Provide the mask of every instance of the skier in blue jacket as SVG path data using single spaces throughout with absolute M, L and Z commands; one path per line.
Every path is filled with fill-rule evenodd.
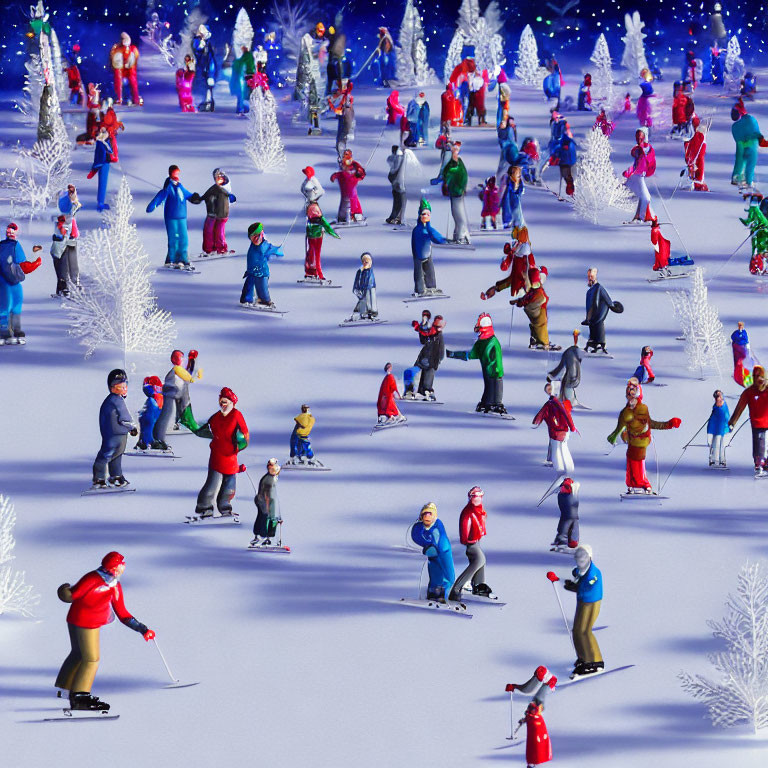
M 724 437 L 733 429 L 729 424 L 730 414 L 728 406 L 725 402 L 723 392 L 719 389 L 714 391 L 713 396 L 715 401 L 707 424 L 707 431 L 709 446 L 709 466 L 717 466 L 726 467 L 725 446 Z
M 248 227 L 248 236 L 251 242 L 247 255 L 247 267 L 244 275 L 245 281 L 241 294 L 240 303 L 244 305 L 254 305 L 254 289 L 257 297 L 257 304 L 262 306 L 275 307 L 269 295 L 269 261 L 271 257 L 282 258 L 284 254 L 280 247 L 273 245 L 265 240 L 263 232 L 263 223 L 255 222 Z
M 127 393 L 127 373 L 121 369 L 114 369 L 108 374 L 107 382 L 110 393 L 102 403 L 99 413 L 99 424 L 102 440 L 101 446 L 93 465 L 93 489 L 107 488 L 107 472 L 109 472 L 109 484 L 118 487 L 129 485 L 122 473 L 121 461 L 126 446 L 128 434 L 138 436 L 138 431 L 125 404 Z
M 139 414 L 140 438 L 135 448 L 147 451 L 153 442 L 153 431 L 161 413 L 164 397 L 162 392 L 163 383 L 158 376 L 149 376 L 144 379 L 142 390 L 147 399 Z
M 446 242 L 446 238 L 441 235 L 430 223 L 431 215 L 431 206 L 427 200 L 422 198 L 419 209 L 419 219 L 412 232 L 411 242 L 414 270 L 414 296 L 422 296 L 430 294 L 440 293 L 436 286 L 436 280 L 432 256 L 432 243 L 442 244 Z
M 22 284 L 26 275 L 39 267 L 41 263 L 41 257 L 32 262 L 28 261 L 21 245 L 16 239 L 18 226 L 12 222 L 7 225 L 5 239 L 0 242 L 0 344 L 25 344 L 25 334 L 21 328 L 21 315 L 23 304 L 23 289 Z M 43 246 L 35 245 L 32 252 L 39 252 Z
M 572 632 L 574 645 L 578 657 L 571 677 L 593 674 L 604 669 L 604 663 L 599 646 L 592 630 L 599 613 L 603 594 L 603 582 L 601 573 L 592 560 L 592 548 L 587 544 L 579 544 L 574 553 L 576 565 L 572 572 L 573 578 L 565 581 L 564 586 L 566 590 L 576 592 L 577 603 Z
M 177 268 L 194 269 L 188 262 L 187 200 L 194 202 L 200 202 L 199 194 L 188 191 L 180 182 L 180 170 L 178 166 L 172 164 L 168 170 L 168 176 L 162 188 L 153 198 L 147 206 L 146 212 L 151 214 L 160 204 L 164 204 L 164 218 L 168 240 L 168 249 L 165 264 L 174 264 Z
M 438 518 L 436 505 L 431 502 L 424 505 L 420 513 L 418 522 L 414 524 L 411 530 L 412 540 L 423 549 L 423 553 L 428 557 L 428 566 L 429 582 L 427 590 L 427 599 L 436 599 L 443 603 L 455 580 L 455 572 L 451 546 L 443 524 Z
M 106 128 L 100 127 L 95 138 L 94 156 L 92 167 L 87 176 L 89 180 L 98 173 L 97 206 L 97 211 L 109 210 L 110 206 L 105 201 L 108 183 L 110 165 L 113 161 L 114 156 L 113 145 Z

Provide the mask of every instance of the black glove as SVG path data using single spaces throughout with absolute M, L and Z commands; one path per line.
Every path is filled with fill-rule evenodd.
M 578 592 L 578 584 L 570 579 L 564 580 L 564 586 L 565 590 L 573 592 Z
M 131 629 L 143 635 L 148 631 L 147 626 L 140 622 L 136 618 L 132 617 L 131 618 L 123 621 L 124 624 Z
M 135 427 L 131 429 L 130 434 L 132 436 L 136 436 L 139 434 L 139 430 Z

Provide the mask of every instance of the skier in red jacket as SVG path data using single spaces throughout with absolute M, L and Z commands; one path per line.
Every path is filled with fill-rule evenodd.
M 392 373 L 392 363 L 387 363 L 384 368 L 385 376 L 381 383 L 377 401 L 378 425 L 401 423 L 406 421 L 406 417 L 400 412 L 395 400 L 400 398 L 400 394 L 397 387 L 397 382 L 395 377 Z
M 549 398 L 540 409 L 532 421 L 533 427 L 538 427 L 543 421 L 547 424 L 549 440 L 548 460 L 552 460 L 553 468 L 559 473 L 573 474 L 574 464 L 567 444 L 569 433 L 576 430 L 570 411 L 571 404 L 567 401 L 563 402 L 553 395 L 551 381 L 545 385 L 545 391 L 549 394 Z
M 456 601 L 460 600 L 463 587 L 467 581 L 471 580 L 472 594 L 487 597 L 492 596 L 492 590 L 485 582 L 485 570 L 486 558 L 480 546 L 480 541 L 486 534 L 486 520 L 487 514 L 483 506 L 484 491 L 478 486 L 474 486 L 468 493 L 468 502 L 460 514 L 459 526 L 461 543 L 466 547 L 466 553 L 469 564 L 456 580 L 450 593 L 449 600 Z
M 692 183 L 694 191 L 701 191 L 705 192 L 709 191 L 707 185 L 704 181 L 704 175 L 706 148 L 706 127 L 702 125 L 698 116 L 692 117 L 692 125 L 695 131 L 692 138 L 685 143 L 685 161 L 687 166 L 688 176 Z
M 755 365 L 752 372 L 753 383 L 743 391 L 733 412 L 728 423 L 730 427 L 734 427 L 745 409 L 748 408 L 750 424 L 752 432 L 752 447 L 756 478 L 766 476 L 766 432 L 768 428 L 768 380 L 766 380 L 764 368 L 759 365 Z
M 552 759 L 552 750 L 545 721 L 542 716 L 543 705 L 531 702 L 528 706 L 522 721 L 526 723 L 527 728 L 526 747 L 526 761 L 529 768 L 548 762 Z
M 191 405 L 186 407 L 181 418 L 181 423 L 200 437 L 211 439 L 209 464 L 207 478 L 197 497 L 195 514 L 201 518 L 213 516 L 214 498 L 220 515 L 229 517 L 233 514 L 232 503 L 236 490 L 236 477 L 239 472 L 245 471 L 245 466 L 239 464 L 237 454 L 248 445 L 249 431 L 242 413 L 234 407 L 238 401 L 236 394 L 228 387 L 223 387 L 219 395 L 219 410 L 202 425 L 198 425 L 192 414 Z
M 125 559 L 120 553 L 112 551 L 104 557 L 100 568 L 85 575 L 72 587 L 68 582 L 58 588 L 58 599 L 72 604 L 67 615 L 67 620 L 71 645 L 71 651 L 61 666 L 55 684 L 58 688 L 69 691 L 70 708 L 74 710 L 109 710 L 110 705 L 91 695 L 90 691 L 99 665 L 99 638 L 100 628 L 112 620 L 112 612 L 128 627 L 140 633 L 147 642 L 155 637 L 155 633 L 132 616 L 124 604 L 123 592 L 119 580 L 125 569 Z

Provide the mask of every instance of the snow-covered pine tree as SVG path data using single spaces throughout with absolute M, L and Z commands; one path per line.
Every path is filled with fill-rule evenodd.
M 270 11 L 280 30 L 281 46 L 279 69 L 281 81 L 289 87 L 295 86 L 297 70 L 302 46 L 302 37 L 311 28 L 315 5 L 311 0 L 273 0 Z
M 491 77 L 505 61 L 504 52 L 504 40 L 500 33 L 504 23 L 496 0 L 491 0 L 484 13 L 480 14 L 479 0 L 463 0 L 459 10 L 457 27 L 448 50 L 444 67 L 444 81 L 448 80 L 453 70 L 461 61 L 461 56 L 464 46 L 472 46 L 475 50 L 474 57 L 479 70 L 487 69 Z
M 37 127 L 39 118 L 40 102 L 45 80 L 40 55 L 32 53 L 25 63 L 24 84 L 22 88 L 22 98 L 16 102 L 16 107 L 24 116 L 25 123 Z
M 60 44 L 55 29 L 51 28 L 50 43 L 52 66 L 52 76 L 54 81 L 58 99 L 65 102 L 69 99 L 69 90 L 67 81 L 64 70 Z
M 277 119 L 277 105 L 271 90 L 258 87 L 253 89 L 250 96 L 250 110 L 248 114 L 247 135 L 245 141 L 245 152 L 253 163 L 257 171 L 268 173 L 283 173 L 286 166 L 286 156 Z
M 525 85 L 530 86 L 540 87 L 547 73 L 546 69 L 539 65 L 538 46 L 531 25 L 526 25 L 521 34 L 517 55 L 517 65 L 515 71 L 515 77 Z
M 110 210 L 104 212 L 104 227 L 90 230 L 82 239 L 79 248 L 81 268 L 87 276 L 82 290 L 74 292 L 65 306 L 70 322 L 69 333 L 80 341 L 86 348 L 86 358 L 101 346 L 116 346 L 126 359 L 128 353 L 162 354 L 171 349 L 177 334 L 174 322 L 169 312 L 159 309 L 150 276 L 153 271 L 147 253 L 131 220 L 135 210 L 127 179 L 124 175 Z
M 707 657 L 720 675 L 720 682 L 714 682 L 703 676 L 681 672 L 678 676 L 685 691 L 706 705 L 713 725 L 725 728 L 746 724 L 756 732 L 768 727 L 768 577 L 759 563 L 745 563 L 739 574 L 736 594 L 729 595 L 726 605 L 726 614 L 722 621 L 707 621 L 714 637 L 725 644 L 725 650 L 711 653 Z
M 400 86 L 410 86 L 423 87 L 431 85 L 437 81 L 434 71 L 429 67 L 422 20 L 418 9 L 415 5 L 413 0 L 406 0 L 406 5 L 396 45 L 396 78 Z
M 723 92 L 728 93 L 738 93 L 740 90 L 741 82 L 746 70 L 744 62 L 740 55 L 741 51 L 740 44 L 737 37 L 734 35 L 728 40 L 724 70 Z
M 7 613 L 16 613 L 25 616 L 32 616 L 31 608 L 39 602 L 39 596 L 34 593 L 32 587 L 24 584 L 25 576 L 24 571 L 16 571 L 9 564 L 14 557 L 13 552 L 16 543 L 13 534 L 16 518 L 14 507 L 9 498 L 0 494 L 0 614 Z
M 602 101 L 609 106 L 613 101 L 614 95 L 612 66 L 609 48 L 605 36 L 602 32 L 597 39 L 590 61 L 595 65 L 592 71 L 592 96 L 594 101 Z
M 453 70 L 461 61 L 461 54 L 465 45 L 473 45 L 477 34 L 477 29 L 480 17 L 479 0 L 462 0 L 459 12 L 456 29 L 449 47 L 444 67 L 444 82 L 448 81 Z
M 730 345 L 719 317 L 718 310 L 708 302 L 708 290 L 704 280 L 704 270 L 700 267 L 695 267 L 691 276 L 691 285 L 689 289 L 671 291 L 667 292 L 672 304 L 673 314 L 680 324 L 684 338 L 689 370 L 699 373 L 700 377 L 704 378 L 706 373 L 713 371 L 722 379 L 724 365 L 730 349 Z
M 252 46 L 254 35 L 254 31 L 247 12 L 242 6 L 237 14 L 232 36 L 232 51 L 235 58 L 240 57 L 243 46 L 250 50 Z
M 643 41 L 647 36 L 642 30 L 644 25 L 637 10 L 632 13 L 625 14 L 625 23 L 626 33 L 622 40 L 625 45 L 621 63 L 629 72 L 632 78 L 639 77 L 641 71 L 648 68 Z
M 635 204 L 633 195 L 615 173 L 610 157 L 612 149 L 609 140 L 599 128 L 593 128 L 588 135 L 584 150 L 575 168 L 575 186 L 573 198 L 574 209 L 577 215 L 597 225 L 601 216 L 609 206 L 622 210 L 631 210 Z

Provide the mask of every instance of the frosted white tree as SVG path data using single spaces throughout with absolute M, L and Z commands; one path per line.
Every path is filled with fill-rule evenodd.
M 741 51 L 740 44 L 737 37 L 734 35 L 728 40 L 724 70 L 724 76 L 723 91 L 726 93 L 738 93 L 740 90 L 741 80 L 745 73 L 746 69 L 744 62 L 740 55 Z
M 633 78 L 638 77 L 641 71 L 648 68 L 643 41 L 647 36 L 643 31 L 644 23 L 641 19 L 638 10 L 631 13 L 625 14 L 625 23 L 626 33 L 622 40 L 625 45 L 621 65 L 627 69 Z
M 635 204 L 635 198 L 615 173 L 610 157 L 612 149 L 608 137 L 598 128 L 593 128 L 587 136 L 584 151 L 576 165 L 573 202 L 575 213 L 596 225 L 607 208 L 612 207 L 624 210 L 631 210 Z
M 289 88 L 296 85 L 296 77 L 301 51 L 303 36 L 312 26 L 315 3 L 311 0 L 273 0 L 270 11 L 280 30 L 282 50 L 279 67 L 280 76 Z
M 16 518 L 14 507 L 9 498 L 0 494 L 0 614 L 7 613 L 16 613 L 25 616 L 32 616 L 31 608 L 39 602 L 39 596 L 35 594 L 32 587 L 24 583 L 25 575 L 23 571 L 14 570 L 9 564 L 14 557 L 13 552 L 16 543 L 13 534 Z
M 192 41 L 200 25 L 207 22 L 208 17 L 201 12 L 198 7 L 194 7 L 185 17 L 184 26 L 180 34 L 180 40 L 174 51 L 175 58 L 174 63 L 174 69 L 184 68 L 184 59 L 187 54 L 193 55 Z
M 590 61 L 595 65 L 592 74 L 592 87 L 591 91 L 593 100 L 603 101 L 607 104 L 612 103 L 614 96 L 612 64 L 608 44 L 605 36 L 602 32 L 597 39 Z
M 238 11 L 232 36 L 232 48 L 235 59 L 241 55 L 241 49 L 244 45 L 250 51 L 253 41 L 254 35 L 254 31 L 247 12 L 242 6 Z
M 436 76 L 433 70 L 429 67 L 422 20 L 419 11 L 416 7 L 413 0 L 407 0 L 396 47 L 396 78 L 400 86 L 413 86 L 422 87 L 430 85 L 436 82 Z
M 60 44 L 55 30 L 51 28 L 50 42 L 52 65 L 52 74 L 59 100 L 67 101 L 69 96 L 69 90 L 67 81 L 64 70 Z
M 517 55 L 517 65 L 515 71 L 515 77 L 525 85 L 540 87 L 547 74 L 547 70 L 539 65 L 538 46 L 531 25 L 526 25 L 521 34 Z
M 456 30 L 449 47 L 444 67 L 444 81 L 448 80 L 453 70 L 461 61 L 461 53 L 464 46 L 473 46 L 475 50 L 475 60 L 480 71 L 486 68 L 492 76 L 505 61 L 504 50 L 504 40 L 500 33 L 504 24 L 497 1 L 491 0 L 483 15 L 480 13 L 479 0 L 463 0 L 459 13 Z
M 271 90 L 258 87 L 251 92 L 247 131 L 245 142 L 245 151 L 258 171 L 269 173 L 283 173 L 286 167 L 286 156 L 277 119 L 277 105 Z
M 685 691 L 706 705 L 713 725 L 726 728 L 745 723 L 756 732 L 768 726 L 768 577 L 759 563 L 745 563 L 739 574 L 736 594 L 730 594 L 726 603 L 726 614 L 722 621 L 707 621 L 714 637 L 725 643 L 725 650 L 709 654 L 708 658 L 720 675 L 720 682 L 714 682 L 703 676 L 681 672 L 678 676 Z
M 37 126 L 39 118 L 40 102 L 45 82 L 41 60 L 39 54 L 31 54 L 25 63 L 25 72 L 21 98 L 15 102 L 16 107 L 24 116 L 24 121 L 30 125 Z
M 722 377 L 724 365 L 730 349 L 730 345 L 719 317 L 718 310 L 708 302 L 708 290 L 703 277 L 704 270 L 700 267 L 695 267 L 692 273 L 690 289 L 667 292 L 672 303 L 673 313 L 681 327 L 684 338 L 689 370 L 699 373 L 703 380 L 707 371 L 715 371 L 718 377 Z
M 169 312 L 159 309 L 150 278 L 152 270 L 148 255 L 131 220 L 135 210 L 127 180 L 124 175 L 110 210 L 104 212 L 104 228 L 90 230 L 81 241 L 79 248 L 81 268 L 89 277 L 81 291 L 74 292 L 65 306 L 70 322 L 69 333 L 80 341 L 86 348 L 86 358 L 101 346 L 116 346 L 122 351 L 124 359 L 129 352 L 160 354 L 170 350 L 177 335 L 174 322 Z

